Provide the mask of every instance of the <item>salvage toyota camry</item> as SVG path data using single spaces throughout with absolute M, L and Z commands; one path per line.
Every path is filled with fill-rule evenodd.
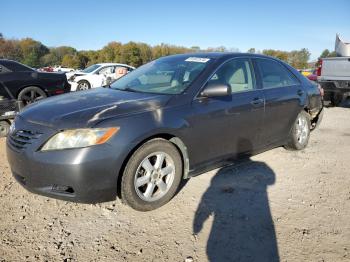
M 110 88 L 101 88 L 50 98 L 29 106 L 16 117 L 7 140 L 7 153 L 12 172 L 17 181 L 31 192 L 51 197 L 79 202 L 92 203 L 114 200 L 118 196 L 135 210 L 148 211 L 162 206 L 174 196 L 181 180 L 217 167 L 224 166 L 233 160 L 280 146 L 295 150 L 304 149 L 308 143 L 310 133 L 321 121 L 323 104 L 320 89 L 287 64 L 274 58 L 253 54 L 215 53 L 197 53 L 164 57 L 146 64 L 111 84 Z

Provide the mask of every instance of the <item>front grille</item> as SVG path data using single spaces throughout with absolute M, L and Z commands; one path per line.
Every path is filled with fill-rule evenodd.
M 9 142 L 11 146 L 19 150 L 21 150 L 25 149 L 28 145 L 32 144 L 33 140 L 38 139 L 42 134 L 43 133 L 29 131 L 27 130 L 18 130 L 9 136 Z

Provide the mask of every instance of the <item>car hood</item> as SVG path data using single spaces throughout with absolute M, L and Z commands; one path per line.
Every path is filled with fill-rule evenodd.
M 65 73 L 68 80 L 69 79 L 72 77 L 77 77 L 82 76 L 88 74 L 81 71 L 72 71 L 74 72 L 69 72 Z
M 155 110 L 165 105 L 170 99 L 171 95 L 161 95 L 133 92 L 123 91 L 106 88 L 99 88 L 92 90 L 76 92 L 57 96 L 46 99 L 28 106 L 19 115 L 27 121 L 38 124 L 52 127 L 58 129 L 91 127 L 101 121 L 111 118 L 126 116 L 132 114 Z

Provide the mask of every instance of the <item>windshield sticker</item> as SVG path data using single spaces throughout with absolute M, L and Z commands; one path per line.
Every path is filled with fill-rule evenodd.
M 187 62 L 192 62 L 205 63 L 209 61 L 211 59 L 207 58 L 194 57 L 190 57 L 185 60 Z

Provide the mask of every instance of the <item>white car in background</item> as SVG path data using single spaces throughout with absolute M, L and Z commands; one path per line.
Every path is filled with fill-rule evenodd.
M 54 66 L 53 68 L 53 72 L 72 72 L 76 70 L 74 68 L 70 68 L 61 66 Z
M 100 64 L 95 64 L 88 67 L 81 71 L 70 72 L 66 74 L 68 80 L 71 85 L 71 91 L 79 91 L 108 85 L 109 83 L 123 75 L 130 72 L 136 68 L 125 64 L 113 63 L 98 63 Z

